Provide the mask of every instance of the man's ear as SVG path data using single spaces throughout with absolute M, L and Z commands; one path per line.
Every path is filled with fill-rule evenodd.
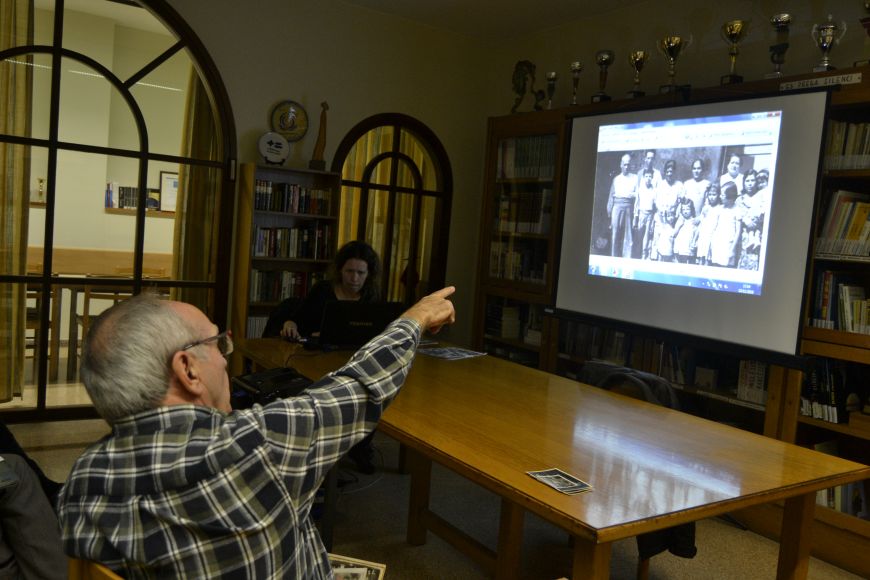
M 204 388 L 199 379 L 199 372 L 196 357 L 191 355 L 188 351 L 176 351 L 172 358 L 171 365 L 173 381 L 181 390 L 186 391 L 195 396 L 198 396 Z

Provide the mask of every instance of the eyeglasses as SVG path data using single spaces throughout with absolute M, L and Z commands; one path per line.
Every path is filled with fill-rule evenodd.
M 215 341 L 217 342 L 217 347 L 222 356 L 226 357 L 232 353 L 234 348 L 232 338 L 232 332 L 228 330 L 217 335 L 190 343 L 180 349 L 181 350 L 187 350 L 203 344 Z

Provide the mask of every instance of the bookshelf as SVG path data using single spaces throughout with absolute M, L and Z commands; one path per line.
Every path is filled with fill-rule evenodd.
M 633 335 L 629 332 L 587 325 L 546 314 L 545 307 L 552 297 L 561 215 L 561 180 L 565 119 L 571 116 L 668 104 L 675 97 L 660 95 L 489 119 L 475 329 L 476 348 L 562 375 L 576 377 L 584 361 L 596 358 L 660 374 L 676 383 L 685 410 L 783 440 L 870 464 L 870 415 L 853 409 L 851 422 L 839 398 L 856 389 L 866 406 L 870 381 L 870 310 L 870 224 L 864 229 L 870 209 L 859 203 L 870 203 L 870 70 L 865 67 L 692 90 L 691 101 L 742 97 L 779 91 L 782 83 L 850 73 L 861 82 L 845 85 L 831 93 L 825 158 L 812 237 L 813 249 L 805 294 L 805 321 L 799 349 L 817 368 L 837 369 L 840 377 L 813 392 L 807 389 L 813 373 L 771 365 L 746 364 L 740 357 L 705 352 L 693 344 L 673 344 L 659 336 Z M 861 576 L 870 578 L 870 561 L 856 556 L 870 551 L 870 519 L 852 514 L 843 498 L 856 491 L 841 489 L 819 494 L 814 533 L 813 554 Z M 551 136 L 555 152 L 552 181 L 547 171 L 509 176 L 504 159 L 518 159 L 517 138 Z M 783 511 L 779 507 L 741 511 L 735 516 L 754 530 L 778 538 Z M 533 224 L 547 222 L 534 203 L 523 202 L 523 194 L 552 186 L 552 206 L 548 231 L 535 232 Z M 837 421 L 806 409 L 814 403 L 841 406 Z M 826 276 L 828 285 L 827 311 L 821 316 Z M 870 500 L 870 481 L 864 481 L 859 490 Z M 528 342 L 523 329 L 541 327 Z M 848 300 L 852 322 L 844 327 Z M 840 290 L 839 285 L 854 286 L 861 290 Z M 504 268 L 519 259 L 519 269 Z M 745 383 L 748 377 L 755 377 L 748 389 Z M 526 267 L 526 259 L 538 262 Z
M 474 332 L 474 348 L 533 367 L 543 368 L 542 345 L 547 342 L 543 308 L 549 304 L 554 282 L 553 270 L 559 233 L 557 219 L 560 214 L 561 157 L 566 114 L 564 109 L 490 118 L 488 125 L 485 192 L 482 211 L 481 244 L 478 263 L 481 280 L 477 287 Z
M 323 278 L 335 252 L 340 178 L 338 173 L 241 164 L 239 206 L 237 211 L 234 300 L 231 322 L 235 336 L 259 337 L 270 312 L 284 299 L 290 297 L 303 297 L 316 281 Z

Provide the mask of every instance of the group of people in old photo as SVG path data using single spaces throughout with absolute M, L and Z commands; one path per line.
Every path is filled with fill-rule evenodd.
M 608 253 L 615 257 L 699 265 L 708 265 L 758 271 L 765 217 L 770 204 L 769 170 L 753 168 L 756 158 L 738 153 L 718 150 L 697 157 L 660 159 L 654 149 L 625 153 L 620 156 L 618 172 L 610 180 L 606 204 L 607 222 L 607 235 L 593 236 L 593 253 Z M 711 176 L 710 159 L 718 161 L 723 170 Z

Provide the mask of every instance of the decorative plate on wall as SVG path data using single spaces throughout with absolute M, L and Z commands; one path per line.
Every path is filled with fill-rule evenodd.
M 309 122 L 307 113 L 303 107 L 297 102 L 290 100 L 279 102 L 272 110 L 270 120 L 272 130 L 282 135 L 290 142 L 300 141 L 307 131 Z
M 266 132 L 260 138 L 258 142 L 258 148 L 259 152 L 266 164 L 273 165 L 280 165 L 288 158 L 290 147 L 287 141 L 281 134 L 274 132 Z

